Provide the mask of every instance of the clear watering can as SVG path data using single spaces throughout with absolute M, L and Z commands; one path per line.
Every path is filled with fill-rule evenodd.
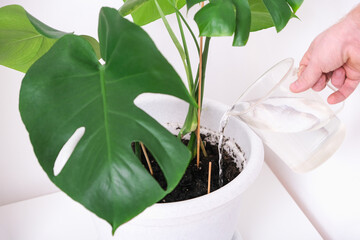
M 294 66 L 294 60 L 290 58 L 282 61 L 274 66 L 264 74 L 252 85 L 243 93 L 233 106 L 227 113 L 228 115 L 238 117 L 247 123 L 260 137 L 267 146 L 275 153 L 295 172 L 306 172 L 315 168 L 327 160 L 339 147 L 343 141 L 345 136 L 345 128 L 336 115 L 342 108 L 344 104 L 337 104 L 336 109 L 328 104 L 320 95 L 311 90 L 306 91 L 302 93 L 292 93 L 289 89 L 290 84 L 297 79 L 297 70 Z

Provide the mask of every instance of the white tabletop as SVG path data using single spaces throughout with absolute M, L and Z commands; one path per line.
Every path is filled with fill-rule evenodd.
M 80 205 L 72 200 L 62 192 L 58 192 L 39 197 L 10 204 L 5 205 L 0 207 L 0 240 L 61 240 L 65 239 L 70 240 L 100 240 L 96 227 L 93 221 L 93 215 Z M 275 240 L 297 239 L 301 240 L 303 239 L 312 240 L 321 239 L 319 235 L 266 165 L 265 165 L 259 177 L 253 185 L 243 194 L 242 213 L 239 222 L 239 232 L 243 239 L 250 240 L 277 239 Z

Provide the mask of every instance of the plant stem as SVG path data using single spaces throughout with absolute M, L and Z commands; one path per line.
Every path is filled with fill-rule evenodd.
M 197 110 L 195 106 L 189 105 L 189 106 L 185 121 L 182 128 L 181 129 L 179 133 L 179 137 L 190 132 L 192 132 L 196 130 L 197 126 Z
M 191 153 L 191 159 L 193 159 L 196 155 L 196 136 L 195 132 L 191 132 L 189 142 L 187 146 L 187 147 Z
M 197 125 L 197 119 L 195 115 L 197 115 L 197 113 L 195 113 L 196 109 L 191 105 L 189 105 L 187 116 L 184 124 L 179 134 L 185 134 L 196 129 Z M 201 99 L 201 103 L 202 103 L 204 92 L 205 77 L 207 62 L 210 43 L 211 38 L 210 37 L 206 37 L 205 42 L 205 44 L 202 56 L 202 78 Z M 196 97 L 198 96 L 198 92 L 199 84 L 198 80 L 199 78 L 199 68 L 198 68 L 195 80 L 195 92 L 193 96 Z M 196 148 L 193 150 L 196 151 Z M 191 127 L 194 126 L 194 128 Z
M 183 29 L 182 24 L 180 19 L 179 14 L 180 13 L 176 12 L 176 15 L 178 23 L 181 36 L 183 45 L 184 52 L 185 52 L 187 68 L 188 72 L 187 74 L 188 78 L 188 80 L 189 86 L 191 82 L 191 89 L 193 89 L 194 81 L 193 82 L 193 77 L 192 73 L 191 64 L 188 51 L 186 40 Z M 194 93 L 190 91 L 192 95 Z M 190 85 L 189 88 L 190 90 Z
M 210 40 L 211 39 L 210 37 L 206 37 L 205 41 L 205 45 L 203 53 L 202 72 L 202 84 L 200 90 L 201 88 L 201 105 L 203 100 L 204 95 L 205 79 L 206 66 L 207 64 L 208 55 Z M 198 107 L 201 109 L 202 105 Z
M 207 62 L 209 49 L 210 43 L 211 38 L 210 37 L 206 37 L 205 42 L 204 51 L 203 49 L 202 66 L 202 78 L 201 95 L 201 104 L 203 99 L 204 93 L 205 77 Z M 198 95 L 199 85 L 199 83 L 197 80 L 195 84 L 195 95 Z M 197 79 L 198 80 L 199 76 L 199 69 L 196 76 L 196 81 Z M 200 108 L 202 107 L 200 106 L 199 106 Z
M 177 12 L 187 28 L 191 35 L 196 46 L 198 53 L 200 52 L 200 48 L 196 37 L 191 28 L 184 17 L 179 10 L 175 7 L 175 11 Z
M 186 63 L 186 55 L 180 43 L 176 37 L 176 36 L 171 28 L 171 27 L 166 18 L 160 6 L 157 1 L 158 0 L 154 0 L 155 4 L 165 26 L 173 42 L 179 53 L 183 63 L 187 76 L 188 81 L 189 91 L 191 94 L 193 91 L 193 83 L 189 81 L 191 80 L 190 79 L 188 67 Z
M 202 152 L 205 158 L 206 157 L 208 156 L 205 148 L 204 143 L 203 141 L 200 141 L 201 144 L 200 144 Z

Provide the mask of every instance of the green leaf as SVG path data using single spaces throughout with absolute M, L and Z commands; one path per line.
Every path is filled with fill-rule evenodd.
M 233 46 L 241 46 L 245 45 L 248 39 L 250 30 L 251 18 L 251 14 L 249 4 L 247 0 L 216 0 L 212 1 L 197 12 L 194 18 L 198 26 L 200 32 L 200 36 L 214 37 L 215 36 L 231 36 L 235 33 L 234 37 Z
M 190 153 L 182 143 L 157 122 L 134 104 L 134 98 L 143 93 L 160 93 L 174 96 L 196 105 L 179 76 L 158 50 L 150 38 L 141 28 L 125 19 L 114 9 L 102 7 L 99 20 L 99 36 L 101 55 L 106 64 L 100 64 L 91 45 L 81 37 L 69 35 L 63 37 L 41 58 L 31 67 L 23 80 L 20 93 L 20 110 L 23 121 L 27 129 L 36 155 L 41 165 L 51 180 L 68 195 L 111 224 L 114 232 L 118 226 L 126 222 L 173 190 L 181 178 L 190 160 Z M 167 181 L 167 189 L 163 190 L 154 178 L 148 173 L 130 147 L 132 142 L 142 142 L 156 159 Z M 53 172 L 54 163 L 60 150 L 76 130 L 84 126 L 85 132 L 59 175 L 55 176 Z
M 23 9 L 20 11 L 25 11 L 27 17 L 30 22 L 39 34 L 40 34 L 47 38 L 57 39 L 60 38 L 66 34 L 69 34 L 52 28 L 39 21 L 39 20 L 35 18 L 24 10 L 21 6 L 17 6 L 19 10 L 20 10 L 21 7 Z M 17 5 L 12 5 L 15 6 Z M 24 20 L 26 21 L 25 18 Z
M 266 5 L 263 3 L 267 0 L 249 0 L 249 3 L 251 11 L 251 32 L 256 31 L 268 28 L 275 26 L 273 19 L 272 14 L 277 14 L 278 11 L 282 9 L 281 7 L 275 7 L 270 4 Z M 287 0 L 288 4 L 292 7 L 293 12 L 290 11 L 291 15 L 289 17 L 288 10 L 289 6 L 286 7 L 284 3 L 277 3 L 280 2 L 284 2 L 284 0 L 278 1 L 270 1 L 276 4 L 280 4 L 285 10 L 286 14 L 285 13 L 283 22 L 279 21 L 279 25 L 277 26 L 277 30 L 280 31 L 283 24 L 288 22 L 291 17 L 296 17 L 295 13 L 297 9 L 302 5 L 303 0 Z M 273 13 L 271 14 L 268 9 L 269 7 Z M 281 13 L 278 13 L 279 14 L 281 17 Z
M 222 0 L 215 0 L 211 1 L 196 13 L 194 18 L 199 28 L 200 36 L 214 37 L 217 36 L 230 36 L 234 34 L 233 46 L 244 46 L 247 42 L 250 31 L 256 31 L 275 26 L 277 31 L 281 31 L 292 17 L 297 17 L 294 13 L 300 6 L 303 0 Z M 188 0 L 188 9 L 199 0 Z
M 206 0 L 186 0 L 187 10 L 188 10 L 195 5 L 200 3 Z
M 299 8 L 303 2 L 305 0 L 287 0 L 287 1 L 291 7 L 294 13 L 296 13 L 296 12 Z
M 286 0 L 263 0 L 264 3 L 269 12 L 270 13 L 274 23 L 277 32 L 280 32 L 286 25 L 289 20 L 292 16 L 292 12 Z
M 245 46 L 249 37 L 251 22 L 251 13 L 249 5 L 248 0 L 233 0 L 233 3 L 235 7 L 236 11 L 236 25 L 233 43 L 233 46 Z
M 218 36 L 230 36 L 234 34 L 235 28 L 235 18 L 236 20 L 234 4 L 230 0 L 217 0 L 213 1 L 206 5 L 195 14 L 194 19 L 199 27 L 200 36 L 205 36 L 209 37 Z
M 126 0 L 119 10 L 119 12 L 122 16 L 126 16 L 134 11 L 138 8 L 143 4 L 150 0 Z
M 11 5 L 0 8 L 0 64 L 19 71 L 26 72 L 31 65 L 39 58 L 50 49 L 57 39 L 66 34 L 66 33 L 56 30 L 47 26 L 27 13 L 21 6 L 15 5 Z
M 135 23 L 141 26 L 153 22 L 161 17 L 158 11 L 154 0 L 146 0 L 148 1 L 140 0 L 127 0 L 122 8 L 124 7 L 124 9 L 120 9 L 120 13 L 127 14 L 131 13 L 134 23 Z M 175 12 L 173 5 L 167 0 L 157 0 L 157 1 L 165 15 L 171 14 Z M 186 0 L 180 0 L 175 2 L 178 9 L 180 9 L 186 4 Z M 130 5 L 125 5 L 127 1 L 132 1 Z
M 68 33 L 56 30 L 44 24 L 24 10 L 24 8 L 18 5 L 9 5 L 4 7 L 0 8 L 0 64 L 5 66 L 22 72 L 26 72 L 32 64 L 49 50 L 57 40 Z M 82 37 L 88 41 L 94 47 L 95 51 L 99 51 L 98 42 L 90 36 L 83 35 Z
M 262 0 L 249 0 L 249 3 L 251 11 L 251 27 L 250 31 L 252 32 L 257 31 L 268 28 L 273 27 L 274 25 L 273 21 L 270 14 L 267 9 Z
M 99 59 L 101 58 L 100 47 L 99 42 L 97 40 L 90 36 L 84 35 L 79 35 L 83 38 L 88 41 L 93 48 L 96 54 L 98 60 Z

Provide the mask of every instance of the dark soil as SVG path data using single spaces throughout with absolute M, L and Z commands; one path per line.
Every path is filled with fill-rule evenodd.
M 209 162 L 212 161 L 211 184 L 211 192 L 212 192 L 220 188 L 219 181 L 218 146 L 210 144 L 209 142 L 205 142 L 205 148 L 208 156 L 204 157 L 202 153 L 200 159 L 200 167 L 197 169 L 196 162 L 196 157 L 191 161 L 183 177 L 180 182 L 174 190 L 158 202 L 160 203 L 173 202 L 195 198 L 207 194 L 208 182 L 208 174 Z M 233 159 L 228 153 L 224 152 L 223 157 L 223 185 L 225 185 L 235 178 L 240 172 L 240 171 Z M 147 151 L 154 173 L 154 177 L 159 183 L 162 188 L 165 189 L 167 185 L 166 180 L 159 166 L 149 151 Z M 148 167 L 144 156 L 142 152 L 141 158 L 143 164 L 148 170 Z M 187 140 L 183 140 L 183 144 L 187 144 Z

